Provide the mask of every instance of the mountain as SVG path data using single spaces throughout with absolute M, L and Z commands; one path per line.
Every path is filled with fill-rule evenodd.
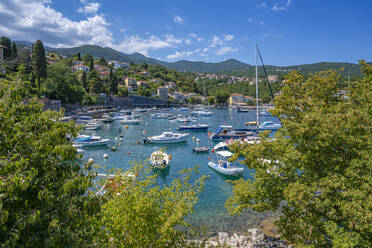
M 132 62 L 136 64 L 146 63 L 152 65 L 161 65 L 171 69 L 174 69 L 180 71 L 184 71 L 208 73 L 226 73 L 240 75 L 251 75 L 254 71 L 254 66 L 241 62 L 235 59 L 231 59 L 216 63 L 202 62 L 181 60 L 176 62 L 167 62 L 147 57 L 139 53 L 125 54 L 108 47 L 102 47 L 94 45 L 84 45 L 79 47 L 67 48 L 53 48 L 45 46 L 46 51 L 54 51 L 65 56 L 71 56 L 79 52 L 82 54 L 88 53 L 97 58 L 103 57 L 107 60 L 116 60 L 128 63 Z M 348 63 L 326 62 L 320 62 L 320 63 L 289 66 L 275 66 L 269 65 L 265 66 L 269 74 L 280 74 L 295 70 L 305 73 L 313 73 L 325 70 L 331 70 L 329 69 L 337 70 L 341 68 L 345 69 L 343 73 L 344 74 L 350 73 L 350 75 L 357 76 L 361 75 L 360 69 L 358 64 Z M 22 41 L 15 41 L 22 46 L 32 46 L 32 42 Z

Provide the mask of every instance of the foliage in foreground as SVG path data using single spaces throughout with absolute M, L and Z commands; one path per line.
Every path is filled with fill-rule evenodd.
M 271 210 L 276 211 L 282 207 L 282 216 L 277 223 L 283 238 L 300 247 L 372 247 L 372 137 L 371 133 L 372 111 L 372 67 L 361 62 L 365 75 L 363 79 L 352 83 L 349 88 L 339 89 L 339 73 L 329 71 L 316 74 L 306 80 L 296 72 L 290 74 L 280 96 L 276 98 L 276 108 L 271 111 L 275 116 L 282 117 L 283 128 L 278 132 L 276 140 L 265 139 L 259 144 L 252 146 L 233 146 L 237 156 L 244 155 L 246 165 L 256 171 L 254 180 L 241 180 L 234 183 L 234 196 L 228 200 L 227 205 L 231 213 L 240 213 L 243 209 L 250 208 L 259 211 Z
M 205 182 L 205 176 L 202 176 L 194 182 L 190 184 L 191 169 L 181 172 L 179 178 L 174 180 L 169 186 L 159 186 L 156 181 L 157 175 L 137 164 L 130 170 L 134 173 L 139 173 L 140 177 L 135 180 L 125 180 L 114 190 L 104 196 L 102 210 L 98 216 L 97 221 L 95 226 L 100 228 L 95 243 L 100 247 L 183 247 L 187 246 L 186 233 L 180 229 L 187 229 L 188 225 L 183 219 L 191 213 Z M 116 174 L 116 178 L 120 178 L 120 174 Z
M 89 237 L 86 233 L 90 228 L 88 215 L 95 209 L 96 205 L 85 192 L 91 185 L 92 174 L 86 173 L 88 168 L 82 168 L 76 160 L 77 156 L 76 151 L 66 138 L 66 134 L 72 137 L 77 134 L 77 129 L 73 123 L 62 123 L 56 120 L 61 119 L 61 113 L 49 111 L 43 112 L 43 106 L 35 99 L 27 99 L 28 93 L 23 83 L 19 81 L 1 79 L 0 84 L 0 227 L 0 247 L 63 247 L 79 244 Z
M 179 229 L 188 225 L 183 219 L 191 213 L 204 184 L 204 175 L 191 184 L 191 169 L 183 173 L 168 186 L 157 186 L 156 176 L 138 165 L 131 169 L 139 175 L 135 181 L 127 181 L 115 188 L 115 192 L 100 196 L 96 194 L 93 185 L 95 173 L 91 171 L 92 165 L 80 163 L 75 149 L 67 138 L 76 136 L 78 129 L 73 123 L 63 123 L 59 121 L 63 113 L 43 111 L 43 107 L 36 98 L 28 98 L 27 86 L 21 81 L 14 79 L 1 79 L 0 84 L 0 247 L 168 247 L 186 247 L 186 234 Z

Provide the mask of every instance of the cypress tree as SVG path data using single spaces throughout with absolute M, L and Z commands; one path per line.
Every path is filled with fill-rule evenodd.
M 11 40 L 7 37 L 1 37 L 0 40 L 0 45 L 7 47 L 5 48 L 7 49 L 3 49 L 3 53 L 4 59 L 11 58 L 12 56 L 11 44 Z
M 84 70 L 81 77 L 82 84 L 84 88 L 88 91 L 88 88 L 86 76 L 86 72 Z
M 32 70 L 35 77 L 38 81 L 38 86 L 40 92 L 41 86 L 41 79 L 47 77 L 47 66 L 45 52 L 42 41 L 38 40 L 34 44 L 32 52 Z
M 17 57 L 18 52 L 16 44 L 13 42 L 11 48 L 12 57 L 15 58 Z

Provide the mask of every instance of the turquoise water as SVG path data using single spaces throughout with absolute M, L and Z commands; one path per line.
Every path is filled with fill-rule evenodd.
M 238 230 L 247 227 L 251 227 L 256 225 L 263 219 L 275 216 L 271 213 L 259 213 L 248 211 L 241 216 L 229 216 L 224 205 L 227 199 L 232 193 L 232 185 L 226 181 L 232 179 L 219 174 L 208 167 L 208 157 L 213 155 L 207 153 L 201 154 L 197 154 L 193 153 L 192 148 L 198 146 L 192 137 L 200 140 L 199 146 L 208 146 L 211 148 L 218 143 L 210 141 L 206 132 L 192 132 L 186 143 L 172 144 L 148 144 L 144 145 L 142 142 L 144 129 L 147 136 L 159 135 L 164 131 L 172 131 L 177 132 L 176 129 L 182 123 L 161 119 L 151 119 L 148 113 L 142 115 L 143 120 L 140 125 L 128 125 L 128 129 L 116 121 L 110 124 L 104 124 L 102 129 L 94 131 L 81 131 L 85 134 L 91 134 L 93 133 L 102 137 L 111 139 L 109 146 L 105 147 L 88 148 L 84 148 L 83 160 L 93 158 L 96 163 L 108 168 L 119 168 L 125 170 L 130 168 L 130 161 L 136 161 L 141 162 L 149 158 L 151 153 L 161 148 L 165 148 L 167 153 L 172 155 L 172 158 L 169 170 L 159 173 L 159 184 L 167 184 L 179 176 L 179 171 L 200 164 L 200 174 L 210 175 L 206 183 L 205 189 L 201 194 L 194 213 L 189 217 L 189 221 L 196 225 L 208 225 L 211 232 L 227 230 Z M 240 128 L 244 126 L 244 122 L 249 121 L 255 121 L 255 110 L 245 113 L 237 113 L 234 109 L 209 109 L 214 112 L 212 117 L 203 117 L 199 118 L 198 123 L 210 124 L 209 132 L 214 132 L 221 124 L 231 125 L 235 128 Z M 118 147 L 116 152 L 111 152 L 110 147 L 116 145 L 115 137 L 118 137 L 123 134 L 123 140 L 120 147 Z M 252 171 L 245 167 L 244 179 L 251 178 Z M 276 118 L 269 116 L 261 116 L 262 121 L 270 120 L 278 122 Z M 190 112 L 185 112 L 169 111 L 175 114 L 190 114 Z M 109 155 L 108 159 L 102 159 L 105 153 Z M 142 141 L 138 145 L 136 141 Z

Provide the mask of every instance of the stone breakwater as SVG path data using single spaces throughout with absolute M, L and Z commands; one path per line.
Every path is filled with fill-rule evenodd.
M 209 248 L 217 247 L 221 247 L 244 248 L 293 248 L 293 246 L 288 244 L 285 242 L 276 238 L 269 237 L 264 234 L 261 230 L 255 229 L 247 229 L 247 235 L 239 235 L 235 233 L 231 236 L 225 232 L 219 232 L 218 237 L 213 240 L 200 241 L 191 241 L 189 242 L 205 243 L 205 247 L 211 247 Z

